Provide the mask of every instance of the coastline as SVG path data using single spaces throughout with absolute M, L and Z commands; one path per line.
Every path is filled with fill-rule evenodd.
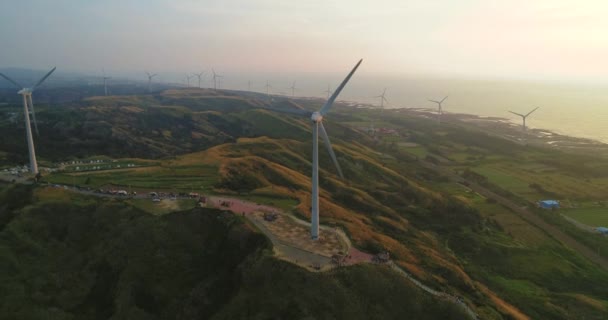
M 492 135 L 510 140 L 514 142 L 569 151 L 586 151 L 599 152 L 608 156 L 608 143 L 599 140 L 583 137 L 579 137 L 556 132 L 548 129 L 532 127 L 528 127 L 524 134 L 520 125 L 507 118 L 494 116 L 486 116 L 464 113 L 458 113 L 444 112 L 442 121 L 470 125 L 482 130 L 487 133 Z M 427 118 L 436 117 L 435 109 L 427 108 L 402 108 L 386 108 L 385 111 L 389 111 L 403 113 L 409 113 Z M 378 109 L 378 107 L 370 104 L 352 101 L 340 101 L 339 103 L 345 106 L 360 109 Z

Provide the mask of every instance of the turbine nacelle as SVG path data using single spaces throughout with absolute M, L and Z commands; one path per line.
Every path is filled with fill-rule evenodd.
M 323 117 L 320 112 L 314 112 L 311 116 L 311 121 L 316 123 L 320 123 L 323 119 Z
M 32 94 L 33 90 L 32 88 L 22 88 L 19 92 L 18 90 L 18 94 L 24 95 L 25 93 L 25 95 L 30 94 Z

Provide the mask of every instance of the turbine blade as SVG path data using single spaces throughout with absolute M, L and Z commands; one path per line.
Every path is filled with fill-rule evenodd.
M 525 115 L 527 117 L 528 116 L 538 109 L 540 107 L 538 107 L 534 109 Z
M 382 95 L 383 97 L 385 95 L 387 88 L 384 88 Z
M 334 152 L 328 136 L 323 124 L 322 120 L 321 122 L 319 122 L 320 131 L 325 143 L 329 153 L 336 168 L 340 177 L 344 180 L 344 177 L 340 166 L 337 160 L 336 156 Z
M 43 83 L 56 69 L 56 67 L 53 67 L 44 77 L 40 79 L 36 85 L 32 88 L 32 92 L 33 91 Z
M 22 86 L 18 83 L 9 77 L 1 73 L 0 74 L 1 78 L 2 77 L 11 83 L 15 85 L 18 89 L 22 89 L 24 87 Z
M 28 101 L 29 105 L 31 108 L 32 115 L 35 129 L 37 136 L 39 136 L 39 131 L 37 126 L 37 122 L 36 118 L 35 111 L 31 95 L 28 95 Z
M 507 111 L 513 114 L 517 115 L 521 117 L 526 117 L 522 114 L 516 113 L 517 112 Z
M 440 103 L 444 103 L 442 102 L 445 101 L 448 97 L 449 96 L 445 96 L 440 102 Z
M 429 99 L 427 99 L 428 101 L 433 102 L 438 104 L 441 102 L 433 100 Z
M 355 72 L 359 66 L 362 62 L 362 58 L 354 67 L 344 80 L 342 82 L 340 85 L 326 102 L 320 110 L 321 115 L 325 115 L 329 110 L 333 104 L 333 103 L 342 90 Z

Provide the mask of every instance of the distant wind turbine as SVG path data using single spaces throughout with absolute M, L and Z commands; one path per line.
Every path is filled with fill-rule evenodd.
M 329 99 L 329 96 L 331 92 L 330 87 L 330 86 L 328 83 L 327 90 L 322 92 L 327 94 L 327 99 Z
M 218 84 L 218 80 L 221 80 L 222 76 L 216 73 L 212 67 L 213 80 L 214 82 L 214 90 L 218 91 L 217 90 Z M 221 85 L 220 86 L 221 88 Z
M 385 97 L 386 92 L 387 88 L 385 88 L 382 94 L 378 96 L 373 97 L 376 98 L 380 98 L 380 103 L 381 113 L 384 108 L 384 102 L 387 102 L 388 104 L 388 100 Z
M 158 75 L 156 74 L 152 74 L 146 71 L 146 73 L 148 77 L 148 92 L 151 92 L 151 86 L 152 78 Z
M 526 124 L 526 118 L 539 108 L 540 107 L 537 107 L 535 108 L 526 114 L 525 115 L 511 111 L 508 111 L 511 113 L 517 115 L 521 117 L 523 121 L 522 127 L 522 131 L 524 131 L 524 133 L 527 129 Z
M 105 69 L 105 68 L 102 69 L 103 75 L 104 92 L 105 96 L 108 96 L 107 84 L 107 80 L 111 79 L 111 78 L 106 76 Z
M 328 113 L 337 97 L 360 65 L 363 62 L 360 60 L 324 104 L 319 111 L 311 112 L 299 109 L 291 109 L 293 110 L 268 108 L 268 109 L 280 112 L 293 114 L 301 116 L 309 117 L 312 123 L 313 143 L 312 178 L 312 189 L 311 194 L 312 198 L 311 215 L 311 238 L 316 241 L 319 237 L 319 186 L 318 173 L 319 169 L 318 152 L 318 136 L 320 131 L 331 158 L 338 172 L 339 176 L 343 179 L 343 174 L 338 162 L 323 124 L 323 118 Z
M 25 119 L 26 134 L 27 138 L 29 155 L 30 165 L 30 172 L 34 174 L 38 174 L 38 170 L 32 133 L 29 113 L 29 109 L 31 106 L 31 111 L 37 135 L 38 133 L 38 129 L 35 114 L 32 98 L 32 93 L 55 71 L 57 67 L 54 67 L 31 88 L 27 88 L 22 86 L 4 74 L 0 73 L 0 76 L 4 78 L 13 84 L 18 88 L 23 88 L 17 93 L 23 96 L 23 100 Z
M 268 91 L 272 88 L 271 84 L 270 86 L 268 81 L 266 81 L 266 86 L 265 84 L 266 92 L 267 96 L 271 95 L 268 93 L 271 91 Z
M 442 107 L 442 103 L 449 97 L 447 96 L 446 96 L 441 100 L 439 101 L 428 99 L 428 101 L 436 103 L 438 106 L 438 122 L 441 123 L 441 116 L 443 113 Z
M 248 81 L 248 91 L 251 91 L 251 81 Z
M 292 97 L 295 97 L 296 83 L 296 81 L 294 81 L 291 87 L 288 88 L 292 90 Z
M 190 79 L 194 77 L 196 75 L 190 75 L 186 73 L 186 75 L 187 87 L 190 87 Z
M 205 71 L 203 71 L 199 73 L 194 73 L 195 77 L 196 75 L 198 79 L 198 87 L 200 90 L 201 86 L 201 79 L 202 77 L 205 73 Z

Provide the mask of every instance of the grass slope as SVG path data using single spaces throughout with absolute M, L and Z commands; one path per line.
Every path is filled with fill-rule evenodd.
M 208 208 L 156 216 L 145 213 L 119 201 L 108 201 L 71 194 L 61 189 L 36 189 L 26 186 L 10 186 L 0 190 L 0 297 L 0 318 L 17 319 L 276 319 L 338 318 L 363 319 L 464 319 L 463 311 L 453 304 L 435 300 L 391 271 L 373 265 L 342 269 L 330 274 L 316 274 L 269 257 L 265 252 L 270 243 L 260 234 L 255 232 L 238 217 Z

